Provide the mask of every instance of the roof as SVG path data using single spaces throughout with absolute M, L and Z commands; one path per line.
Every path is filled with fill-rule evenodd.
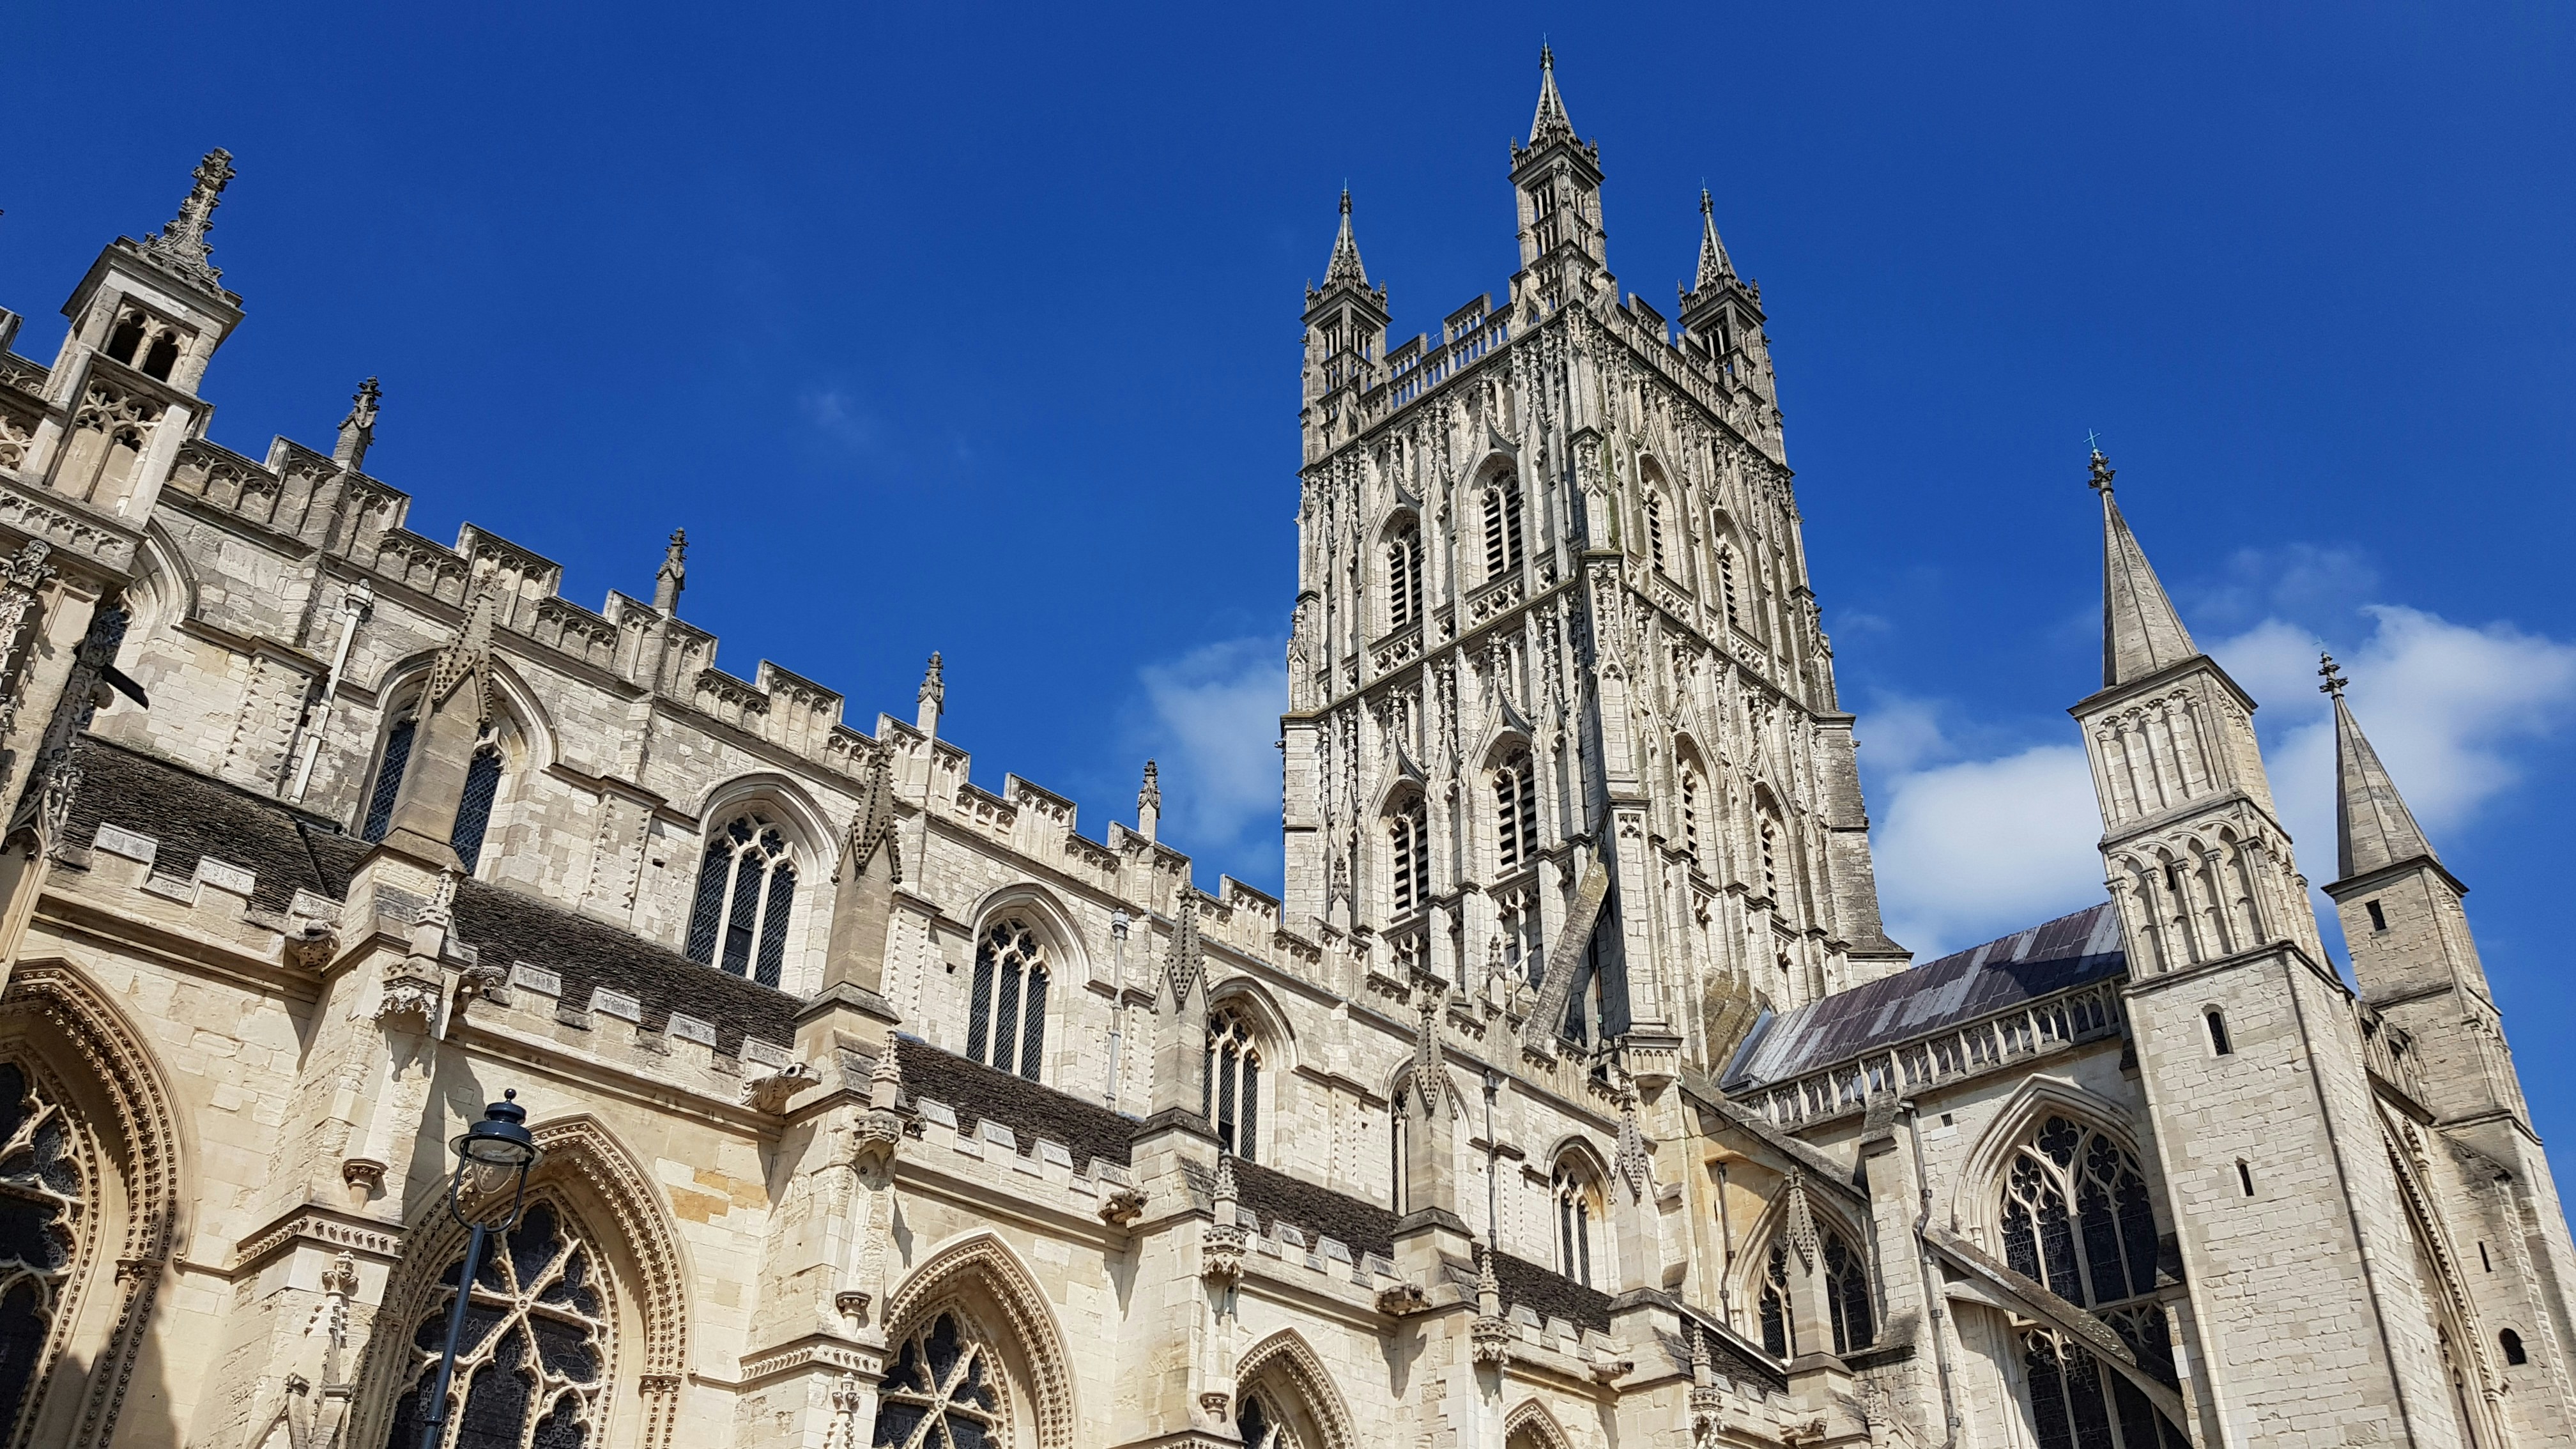
M 2087 983 L 2118 976 L 2127 969 L 2120 924 L 2114 905 L 2108 901 L 1757 1022 L 1724 1073 L 1720 1085 L 1726 1091 L 1787 1079 Z
M 84 777 L 73 801 L 66 838 L 86 845 L 105 822 L 154 838 L 154 871 L 167 875 L 192 876 L 205 855 L 254 872 L 252 907 L 283 914 L 299 890 L 335 901 L 344 900 L 351 875 L 372 846 L 340 831 L 337 823 L 92 736 L 76 746 Z M 475 949 L 478 959 L 504 968 L 520 960 L 560 975 L 564 1005 L 585 1008 L 598 986 L 622 992 L 642 1003 L 640 1027 L 647 1032 L 662 1032 L 674 1007 L 716 1026 L 718 1053 L 737 1055 L 746 1036 L 784 1047 L 795 1040 L 797 998 L 696 961 L 626 931 L 509 887 L 468 880 L 460 884 L 455 910 L 454 939 Z

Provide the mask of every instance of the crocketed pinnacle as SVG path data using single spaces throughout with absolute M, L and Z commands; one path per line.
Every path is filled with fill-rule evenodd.
M 2115 472 L 2098 449 L 2092 453 L 2090 486 L 2101 496 L 2104 522 L 2104 684 L 2106 688 L 2143 678 L 2190 658 L 2199 653 L 2116 504 L 2111 484 Z
M 1339 228 L 1328 266 L 1325 281 L 1326 287 L 1346 283 L 1365 289 L 1368 281 L 1352 229 L 1350 192 L 1346 186 L 1341 195 Z
M 206 153 L 192 174 L 193 186 L 172 222 L 144 240 L 143 250 L 150 257 L 182 275 L 211 286 L 219 282 L 221 272 L 211 264 L 208 236 L 212 223 L 212 215 L 235 172 L 230 151 L 218 147 Z
M 1542 44 L 1542 85 L 1529 138 L 1530 145 L 1534 148 L 1544 141 L 1562 139 L 1570 142 L 1577 139 L 1554 79 L 1552 49 Z
M 2324 656 L 2320 673 L 2327 681 L 2321 688 L 2332 697 L 2336 720 L 2338 876 L 2349 878 L 2413 859 L 2438 859 L 2344 700 L 2343 681 L 2331 656 Z
M 1708 189 L 1703 187 L 1701 199 L 1703 218 L 1703 238 L 1694 290 L 1705 292 L 1735 277 L 1735 271 L 1714 224 L 1712 198 Z

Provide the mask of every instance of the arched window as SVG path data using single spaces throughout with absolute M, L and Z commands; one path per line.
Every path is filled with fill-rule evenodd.
M 1202 1112 L 1212 1124 L 1222 1149 L 1246 1160 L 1256 1160 L 1255 1144 L 1259 1110 L 1262 1055 L 1249 1023 L 1239 1010 L 1221 1009 L 1210 1015 L 1207 1068 Z
M 1417 622 L 1422 612 L 1421 542 L 1419 528 L 1408 522 L 1399 527 L 1387 544 L 1390 630 L 1401 630 Z
M 1649 492 L 1645 500 L 1645 521 L 1651 563 L 1657 571 L 1666 570 L 1666 558 L 1664 546 L 1662 505 L 1660 495 Z
M 1515 869 L 1533 857 L 1538 846 L 1538 801 L 1530 753 L 1525 749 L 1515 749 L 1496 770 L 1494 780 L 1499 866 L 1505 870 Z
M 1765 813 L 1758 826 L 1759 863 L 1764 896 L 1775 903 L 1780 899 L 1777 856 L 1778 847 L 1776 822 Z
M 954 1310 L 935 1314 L 904 1339 L 894 1365 L 881 1386 L 872 1444 L 879 1449 L 1006 1449 L 1010 1420 L 1001 1394 L 1007 1382 L 992 1350 Z
M 1504 577 L 1520 568 L 1522 556 L 1522 504 L 1516 481 L 1504 474 L 1489 483 L 1483 496 L 1483 508 L 1486 551 L 1486 575 L 1489 580 Z
M 69 1325 L 75 1271 L 89 1245 L 84 1238 L 96 1214 L 95 1169 L 87 1142 L 48 1094 L 39 1091 L 22 1065 L 0 1062 L 0 1442 L 17 1443 L 18 1420 L 28 1407 L 41 1372 L 51 1361 Z
M 797 874 L 792 847 L 782 827 L 757 811 L 743 813 L 711 836 L 701 862 L 687 944 L 688 956 L 774 988 L 780 985 Z
M 2061 1116 L 2051 1116 L 2013 1153 L 2002 1194 L 2002 1233 L 2007 1263 L 2079 1306 L 2111 1305 L 2152 1292 L 2158 1249 L 2147 1183 L 2132 1155 L 2106 1135 Z
M 1301 1443 L 1288 1418 L 1263 1390 L 1255 1389 L 1244 1394 L 1236 1412 L 1236 1426 L 1240 1440 L 1247 1449 L 1301 1449 Z
M 448 1446 L 529 1445 L 575 1449 L 597 1444 L 614 1346 L 614 1323 L 601 1264 L 575 1222 L 553 1200 L 539 1197 L 505 1238 L 488 1243 L 471 1288 L 443 1438 Z M 421 1442 L 425 1395 L 431 1393 L 463 1261 L 461 1245 L 415 1328 L 386 1449 L 417 1449 Z
M 1591 1173 L 1572 1158 L 1561 1160 L 1552 1175 L 1551 1183 L 1556 1212 L 1555 1235 L 1559 1273 L 1587 1287 L 1593 1286 L 1592 1244 L 1594 1223 L 1601 1215 L 1600 1193 Z
M 2031 1330 L 2022 1335 L 2023 1367 L 2031 1402 L 2031 1427 L 2040 1449 L 2187 1449 L 2188 1441 L 2125 1376 L 2102 1362 L 2081 1340 L 2049 1331 Z M 2131 1340 L 2132 1329 L 2116 1319 L 2112 1324 L 2144 1364 L 2159 1355 L 2170 1364 L 2170 1343 L 2165 1339 L 2161 1310 L 2156 1310 L 2154 1349 Z
M 1731 546 L 1721 544 L 1716 555 L 1721 598 L 1724 614 L 1729 625 L 1741 627 L 1738 606 L 1735 554 Z
M 1389 816 L 1392 915 L 1402 916 L 1422 908 L 1428 901 L 1430 886 L 1430 860 L 1427 836 L 1427 808 L 1418 796 Z
M 2499 1332 L 2499 1345 L 2507 1366 L 2519 1366 L 2527 1364 L 2528 1355 L 2522 1339 L 2514 1329 L 2506 1328 Z
M 504 773 L 504 759 L 498 724 L 485 728 L 472 753 L 449 841 L 468 876 L 476 872 Z M 418 730 L 412 706 L 405 706 L 403 714 L 386 736 L 361 833 L 368 841 L 381 841 L 388 832 Z
M 1818 1221 L 1816 1250 L 1820 1256 L 1834 1353 L 1842 1356 L 1874 1344 L 1874 1317 L 1864 1255 L 1831 1225 Z M 1795 1343 L 1794 1316 L 1789 1301 L 1792 1246 L 1784 1232 L 1770 1247 L 1758 1299 L 1760 1331 L 1766 1351 L 1785 1360 L 1803 1350 Z
M 1700 788 L 1698 769 L 1693 762 L 1685 757 L 1680 770 L 1680 810 L 1684 853 L 1694 868 L 1701 864 L 1698 814 Z
M 987 926 L 979 941 L 972 987 L 967 1055 L 975 1060 L 1034 1081 L 1039 1079 L 1044 1041 L 1050 967 L 1044 942 L 1022 918 L 1003 918 Z

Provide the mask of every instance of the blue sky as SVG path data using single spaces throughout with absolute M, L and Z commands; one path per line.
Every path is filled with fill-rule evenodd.
M 2576 1127 L 2575 990 L 2553 946 L 2576 790 L 2576 608 L 2562 584 L 2575 450 L 2576 18 L 2553 6 L 2164 6 L 2151 15 L 2059 6 L 1324 7 L 1080 14 L 958 6 L 417 12 L 130 6 L 109 32 L 87 6 L 15 14 L 4 81 L 15 141 L 0 187 L 0 304 L 32 315 L 18 350 L 50 357 L 59 303 L 104 240 L 164 221 L 206 146 L 230 146 L 240 169 L 213 238 L 250 317 L 208 376 L 217 440 L 256 455 L 274 432 L 325 444 L 357 378 L 381 374 L 386 400 L 372 471 L 417 495 L 413 527 L 446 538 L 466 519 L 564 562 L 575 599 L 649 591 L 663 533 L 685 524 L 694 542 L 686 612 L 746 677 L 764 656 L 847 691 L 855 723 L 909 709 L 924 655 L 947 653 L 948 728 L 990 785 L 1009 770 L 1076 797 L 1089 830 L 1130 810 L 1140 761 L 1161 758 L 1171 837 L 1215 872 L 1275 884 L 1277 665 L 1292 581 L 1299 288 L 1321 272 L 1346 179 L 1365 256 L 1406 337 L 1506 279 L 1514 260 L 1504 141 L 1526 130 L 1545 33 L 1576 125 L 1602 141 L 1612 267 L 1662 309 L 1692 259 L 1703 179 L 1736 262 L 1763 283 L 1815 576 L 1861 735 L 1891 923 L 1927 955 L 2081 905 L 2099 892 L 2092 809 L 2064 709 L 2098 681 L 2098 546 L 2082 441 L 2097 429 L 2120 470 L 2123 504 L 2196 633 L 2260 700 L 2276 785 L 2311 878 L 2332 875 L 2331 808 L 2312 655 L 2329 645 L 2357 678 L 2351 697 L 2470 899 L 2543 1132 Z

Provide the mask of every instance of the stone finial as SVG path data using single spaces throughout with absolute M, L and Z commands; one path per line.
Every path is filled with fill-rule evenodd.
M 870 1094 L 872 1106 L 892 1107 L 899 1103 L 903 1080 L 899 1056 L 899 1037 L 890 1034 L 872 1066 L 870 1076 Z
M 1417 1038 L 1411 1072 L 1419 1115 L 1427 1119 L 1437 1115 L 1446 1104 L 1446 1076 L 1442 1066 L 1441 1019 L 1446 1003 L 1446 987 L 1436 979 L 1426 978 L 1417 982 L 1416 991 L 1419 998 Z
M 2116 472 L 2109 464 L 2105 454 L 2095 445 L 2090 453 L 2088 486 L 2107 498 L 2111 495 L 2113 482 Z
M 1233 1209 L 1239 1197 L 1238 1186 L 1233 1167 L 1233 1154 L 1220 1153 L 1212 1189 L 1212 1199 L 1217 1205 L 1217 1215 L 1221 1222 L 1231 1221 Z
M 1811 1271 L 1815 1268 L 1820 1250 L 1820 1238 L 1805 1188 L 1803 1170 L 1792 1169 L 1786 1189 L 1787 1196 L 1785 1237 L 1803 1265 Z
M 917 693 L 917 728 L 926 735 L 935 736 L 944 704 L 943 660 L 941 654 L 935 651 L 929 656 L 923 681 Z
M 2320 653 L 2321 666 L 2318 672 L 2324 682 L 2319 686 L 2320 691 L 2339 700 L 2349 682 L 2342 675 L 2340 667 L 2330 653 Z
M 1637 1092 L 1633 1084 L 1622 1081 L 1620 1095 L 1620 1125 L 1614 1169 L 1619 1177 L 1628 1184 L 1633 1200 L 1643 1201 L 1652 1193 L 1653 1183 L 1650 1154 L 1639 1123 Z
M 882 747 L 872 754 L 861 783 L 858 805 L 844 839 L 842 852 L 832 878 L 835 884 L 859 878 L 881 849 L 887 854 L 891 881 L 902 883 L 899 836 L 895 828 L 891 749 Z
M 1158 769 L 1155 761 L 1149 759 L 1145 764 L 1142 785 L 1137 799 L 1138 809 L 1138 833 L 1150 842 L 1156 839 L 1162 798 L 1158 780 Z
M 675 528 L 669 537 L 665 558 L 657 572 L 654 607 L 666 616 L 675 616 L 677 605 L 685 584 L 685 561 L 687 541 L 684 529 Z
M 473 717 L 478 726 L 489 724 L 492 717 L 490 695 L 493 632 L 497 618 L 496 588 L 487 580 L 468 602 L 466 618 L 457 635 L 435 659 L 418 707 L 422 717 L 439 708 L 462 686 L 474 684 Z
M 361 471 L 366 454 L 371 446 L 381 394 L 377 377 L 369 376 L 353 394 L 351 410 L 340 423 L 333 457 L 336 464 L 350 471 Z
M 1712 1371 L 1711 1361 L 1697 1321 L 1691 1319 L 1687 1324 L 1687 1349 L 1689 1370 L 1694 1383 L 1703 1385 L 1709 1382 Z
M 192 174 L 194 185 L 172 222 L 144 240 L 143 250 L 150 258 L 187 278 L 212 286 L 219 284 L 220 271 L 211 264 L 208 238 L 213 210 L 220 204 L 221 195 L 235 175 L 230 151 L 219 147 L 206 153 Z
M 1188 1002 L 1197 987 L 1204 968 L 1204 954 L 1199 931 L 1197 892 L 1185 889 L 1182 893 L 1174 934 L 1167 958 L 1167 976 L 1172 1001 L 1177 1008 Z

